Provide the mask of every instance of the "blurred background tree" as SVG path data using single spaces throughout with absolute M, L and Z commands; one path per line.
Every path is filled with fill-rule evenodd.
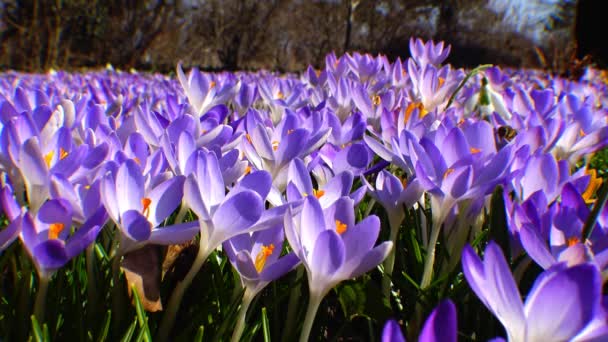
M 104 0 L 0 0 L 0 70 L 44 71 L 54 67 L 69 70 L 104 66 L 109 63 L 116 67 L 168 72 L 181 60 L 187 67 L 195 65 L 207 70 L 247 70 L 264 68 L 280 71 L 298 71 L 310 64 L 320 68 L 327 53 L 334 51 L 337 55 L 351 50 L 404 58 L 409 54 L 408 41 L 411 36 L 444 41 L 452 44 L 452 54 L 448 61 L 457 66 L 474 66 L 485 62 L 520 67 L 542 67 L 567 75 L 575 61 L 590 53 L 600 63 L 606 60 L 606 49 L 601 42 L 591 39 L 601 21 L 590 0 L 467 0 L 307 0 Z

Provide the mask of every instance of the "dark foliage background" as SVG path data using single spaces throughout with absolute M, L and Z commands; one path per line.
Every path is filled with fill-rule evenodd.
M 581 59 L 587 54 L 602 57 L 598 42 L 588 38 L 597 30 L 591 20 L 594 13 L 590 0 L 565 0 L 547 17 L 540 13 L 532 21 L 489 9 L 489 0 L 390 0 L 384 1 L 362 0 L 128 0 L 9 0 L 0 2 L 0 70 L 44 71 L 50 68 L 74 69 L 103 66 L 109 63 L 118 68 L 132 68 L 166 72 L 174 69 L 179 60 L 187 66 L 196 65 L 206 70 L 267 69 L 282 71 L 298 71 L 309 65 L 321 66 L 326 54 L 332 51 L 339 55 L 347 51 L 358 51 L 385 54 L 392 58 L 409 56 L 408 41 L 411 36 L 447 41 L 453 48 L 449 62 L 457 66 L 472 66 L 484 63 L 547 68 L 562 74 L 570 72 L 576 59 Z M 531 39 L 531 32 L 540 32 L 539 39 Z

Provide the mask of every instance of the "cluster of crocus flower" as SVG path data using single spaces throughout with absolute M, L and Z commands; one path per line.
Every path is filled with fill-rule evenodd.
M 58 72 L 46 75 L 3 74 L 0 78 L 0 204 L 9 224 L 0 230 L 0 253 L 19 237 L 41 277 L 36 312 L 42 318 L 45 287 L 54 271 L 91 246 L 102 229 L 113 230 L 115 262 L 146 245 L 173 245 L 195 240 L 199 250 L 191 269 L 170 296 L 158 334 L 160 340 L 168 339 L 185 292 L 211 253 L 221 248 L 240 276 L 244 297 L 232 340 L 239 340 L 246 324 L 246 311 L 263 288 L 300 265 L 308 280 L 309 304 L 300 339 L 307 341 L 321 300 L 339 283 L 371 271 L 383 263 L 383 294 L 389 298 L 399 235 L 408 212 L 422 211 L 418 237 L 426 253 L 419 286 L 427 290 L 440 273 L 453 271 L 462 253 L 462 269 L 474 292 L 504 325 L 510 341 L 585 339 L 606 337 L 606 321 L 602 304 L 602 271 L 606 270 L 608 210 L 599 210 L 597 223 L 586 225 L 593 205 L 604 205 L 596 193 L 602 183 L 594 172 L 575 168 L 608 143 L 606 86 L 597 82 L 582 83 L 491 67 L 466 77 L 465 71 L 444 64 L 450 46 L 411 39 L 411 57 L 405 62 L 361 54 L 329 55 L 322 71 L 310 68 L 301 75 L 275 75 L 268 73 L 203 73 L 195 68 L 186 74 L 178 64 L 176 81 L 164 76 L 109 71 L 81 74 Z M 487 201 L 497 186 L 503 187 L 513 256 L 525 254 L 545 269 L 523 303 L 508 264 L 498 246 L 490 242 L 482 262 L 470 246 L 490 208 Z M 456 340 L 455 305 L 447 300 L 432 313 L 420 336 L 422 340 Z M 356 220 L 355 210 L 367 194 L 385 210 L 388 220 L 386 227 L 375 214 Z M 396 321 L 389 322 L 382 339 L 397 342 L 401 337 Z M 435 257 L 439 243 L 456 260 L 442 266 Z M 568 305 L 550 303 L 552 295 L 568 298 Z M 377 241 L 384 229 L 389 241 Z M 449 325 L 443 332 L 437 325 Z

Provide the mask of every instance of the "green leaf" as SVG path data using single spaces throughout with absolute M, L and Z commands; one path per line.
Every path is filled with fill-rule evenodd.
M 45 341 L 44 340 L 43 333 L 38 321 L 34 315 L 32 315 L 31 318 L 32 328 L 32 332 L 36 341 L 39 342 Z
M 348 284 L 344 285 L 339 288 L 338 299 L 340 303 L 345 316 L 346 317 L 351 317 L 355 315 L 365 311 L 365 306 L 366 296 L 365 291 L 361 282 L 355 282 L 357 283 Z
M 446 106 L 444 109 L 444 111 L 448 109 L 454 100 L 457 94 L 463 87 L 469 79 L 470 78 L 475 75 L 484 70 L 493 66 L 492 64 L 484 64 L 486 65 L 481 65 L 475 68 L 468 73 L 455 90 L 450 97 Z
M 266 307 L 262 307 L 262 321 L 263 333 L 264 341 L 267 342 L 271 341 L 269 323 Z
M 108 334 L 110 326 L 111 320 L 111 310 L 107 310 L 104 320 L 102 324 L 102 329 L 99 336 L 97 340 L 98 342 L 102 342 L 106 341 Z
M 137 289 L 136 285 L 132 285 L 132 289 L 135 300 L 137 316 L 141 330 L 144 340 L 148 342 L 152 341 L 151 333 L 150 333 L 148 325 L 148 320 L 147 315 L 144 309 L 139 295 Z
M 503 190 L 502 186 L 497 186 L 492 194 L 490 206 L 490 231 L 489 238 L 497 243 L 503 251 L 507 260 L 511 261 L 510 248 L 510 241 L 508 225 L 507 226 L 506 212 L 503 194 Z
M 204 335 L 204 325 L 201 325 L 197 331 L 197 332 L 193 340 L 197 342 L 202 342 Z
M 121 339 L 121 342 L 128 342 L 132 340 L 133 334 L 135 330 L 137 323 L 137 318 L 135 318 Z

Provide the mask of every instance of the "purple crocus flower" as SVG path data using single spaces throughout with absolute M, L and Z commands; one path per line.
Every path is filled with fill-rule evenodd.
M 272 227 L 281 222 L 285 213 L 286 207 L 277 207 L 270 210 L 265 210 L 265 199 L 270 191 L 272 180 L 269 173 L 265 171 L 257 171 L 249 173 L 226 194 L 226 187 L 224 183 L 220 166 L 215 153 L 203 150 L 199 150 L 192 155 L 193 160 L 192 172 L 187 178 L 184 185 L 184 200 L 189 208 L 197 215 L 200 234 L 199 250 L 193 265 L 185 277 L 176 287 L 172 295 L 159 331 L 160 340 L 165 340 L 170 332 L 183 296 L 186 290 L 210 254 L 225 241 L 238 235 L 266 229 Z
M 240 273 L 241 282 L 245 290 L 235 329 L 234 330 L 232 340 L 239 341 L 244 328 L 246 314 L 249 306 L 256 295 L 271 282 L 281 277 L 290 271 L 300 263 L 299 258 L 292 252 L 280 257 L 284 239 L 283 226 L 280 224 L 274 227 L 260 231 L 238 235 L 223 243 L 223 248 L 233 266 Z
M 452 301 L 448 299 L 441 302 L 431 313 L 428 317 L 419 336 L 418 341 L 423 342 L 453 342 L 457 341 L 457 321 L 456 308 Z M 394 320 L 388 320 L 384 327 L 382 335 L 382 342 L 406 342 L 401 330 L 399 324 Z
M 181 202 L 183 192 L 184 176 L 175 176 L 166 180 L 161 177 L 154 179 L 145 179 L 139 166 L 136 161 L 129 159 L 120 166 L 115 173 L 111 172 L 106 173 L 101 182 L 101 195 L 102 201 L 108 211 L 109 215 L 122 231 L 121 254 L 140 247 L 145 243 L 166 244 L 175 244 L 189 241 L 198 231 L 197 224 L 192 222 L 159 228 L 160 224 L 174 211 Z
M 608 331 L 605 313 L 601 305 L 602 284 L 601 275 L 595 266 L 587 263 L 568 268 L 562 264 L 547 270 L 538 277 L 524 304 L 516 284 L 500 247 L 491 241 L 485 250 L 483 262 L 469 245 L 462 252 L 462 265 L 465 277 L 473 290 L 490 311 L 499 319 L 505 328 L 509 341 L 551 341 L 584 340 L 592 338 L 608 338 Z
M 291 246 L 304 265 L 307 271 L 310 296 L 309 305 L 300 340 L 307 341 L 317 309 L 323 298 L 331 289 L 344 280 L 356 277 L 374 268 L 385 259 L 392 247 L 392 242 L 384 242 L 374 248 L 380 229 L 380 222 L 377 216 L 369 216 L 355 225 L 354 204 L 353 200 L 347 197 L 340 198 L 331 206 L 324 210 L 315 196 L 306 196 L 301 212 L 294 218 L 289 211 L 285 218 L 285 227 L 286 235 Z
M 419 38 L 410 38 L 409 47 L 412 58 L 420 67 L 430 64 L 438 68 L 448 56 L 451 50 L 451 46 L 444 47 L 444 42 L 440 42 L 436 44 L 431 40 L 426 42 L 426 43 Z
M 72 207 L 65 199 L 52 199 L 45 202 L 34 218 L 28 211 L 24 214 L 21 223 L 22 228 L 21 237 L 24 245 L 30 254 L 41 276 L 48 277 L 52 272 L 66 264 L 70 260 L 81 252 L 94 241 L 107 219 L 106 210 L 102 206 L 96 211 L 70 236 L 72 221 Z
M 178 78 L 187 96 L 196 116 L 200 117 L 204 114 L 211 108 L 217 104 L 224 103 L 233 95 L 233 90 L 236 84 L 233 80 L 215 78 L 210 75 L 201 73 L 197 68 L 192 68 L 187 78 L 184 73 L 180 64 L 178 64 L 177 71 Z
M 9 185 L 4 185 L 0 191 L 0 207 L 6 216 L 9 222 L 8 225 L 0 230 L 0 253 L 5 249 L 19 236 L 21 228 L 21 219 L 22 221 L 21 210 L 13 196 L 13 191 Z

